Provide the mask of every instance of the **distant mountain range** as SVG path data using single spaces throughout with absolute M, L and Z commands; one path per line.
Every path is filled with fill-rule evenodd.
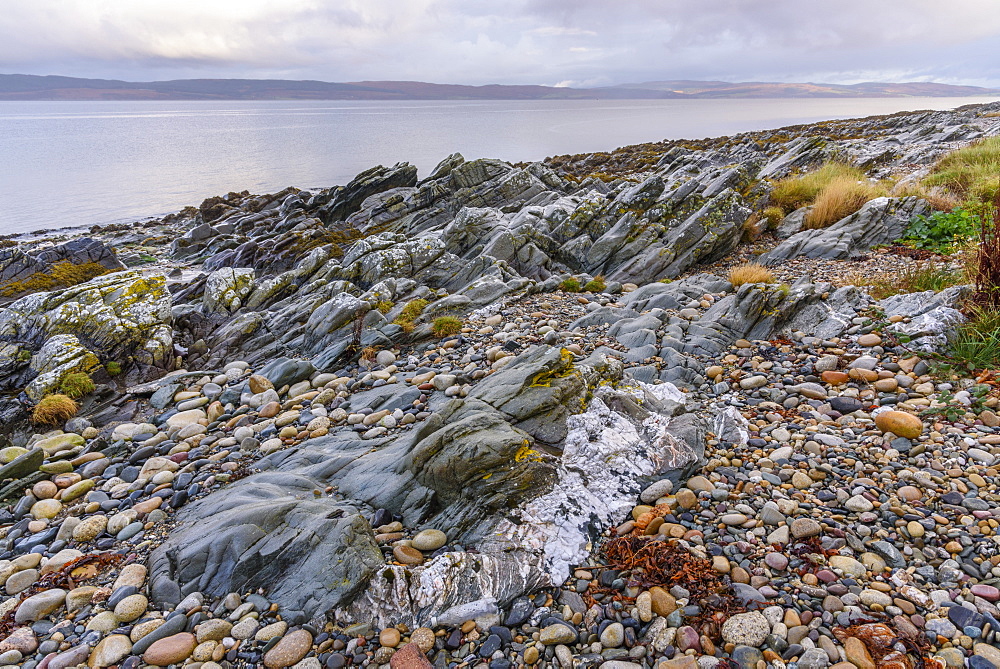
M 404 81 L 370 81 L 339 83 L 306 80 L 202 79 L 144 82 L 14 74 L 0 75 L 0 100 L 361 100 L 520 100 L 577 99 L 792 98 L 872 97 L 939 97 L 1000 96 L 1000 89 L 932 83 L 863 83 L 851 85 L 800 83 L 693 81 L 658 81 L 593 88 L 576 88 L 527 85 L 495 85 L 473 86 Z

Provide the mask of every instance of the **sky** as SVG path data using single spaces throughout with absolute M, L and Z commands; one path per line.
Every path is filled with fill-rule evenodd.
M 184 78 L 277 78 L 333 81 L 414 80 L 462 84 L 536 84 L 586 87 L 658 80 L 797 81 L 832 83 L 927 81 L 1000 87 L 1000 0 L 3 0 L 0 4 L 0 73 L 50 74 L 138 81 Z

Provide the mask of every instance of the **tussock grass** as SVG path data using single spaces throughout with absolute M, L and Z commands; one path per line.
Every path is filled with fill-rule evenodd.
M 81 398 L 95 390 L 95 384 L 87 374 L 82 372 L 74 372 L 65 375 L 60 381 L 59 390 L 61 394 L 65 395 L 74 400 Z
M 767 229 L 774 229 L 781 223 L 785 215 L 784 210 L 778 206 L 772 206 L 764 209 L 761 213 L 761 219 L 765 222 Z
M 450 316 L 441 316 L 434 320 L 432 326 L 432 330 L 435 336 L 440 337 L 444 337 L 457 334 L 461 331 L 464 324 L 462 320 L 456 317 Z
M 808 229 L 818 229 L 827 227 L 847 216 L 854 214 L 863 207 L 865 203 L 883 194 L 878 186 L 866 181 L 860 181 L 844 177 L 838 177 L 827 183 L 814 200 L 812 209 L 810 209 L 803 222 L 803 228 Z
M 578 279 L 571 277 L 562 281 L 559 285 L 560 289 L 565 292 L 581 292 L 582 287 Z
M 748 283 L 774 283 L 775 279 L 772 272 L 764 266 L 757 263 L 750 263 L 733 267 L 729 273 L 729 281 L 735 287 Z
M 823 190 L 832 182 L 839 180 L 861 181 L 866 178 L 864 173 L 859 169 L 843 163 L 831 162 L 825 164 L 815 171 L 798 176 L 787 177 L 774 183 L 771 198 L 775 205 L 781 208 L 783 212 L 788 213 L 803 206 L 813 203 Z
M 906 197 L 913 196 L 925 199 L 935 211 L 949 212 L 958 207 L 961 203 L 960 199 L 954 194 L 938 186 L 930 187 L 921 182 L 906 181 L 895 184 L 890 190 L 890 195 L 894 197 Z
M 73 399 L 63 394 L 52 394 L 41 399 L 34 409 L 31 420 L 34 424 L 50 426 L 60 425 L 76 415 L 79 407 Z
M 993 200 L 997 196 L 1000 183 L 1000 137 L 989 137 L 969 146 L 950 153 L 941 158 L 923 182 L 929 186 L 943 186 L 964 197 L 987 201 Z
M 602 275 L 598 275 L 586 283 L 583 287 L 583 291 L 598 293 L 603 292 L 606 288 L 606 281 Z

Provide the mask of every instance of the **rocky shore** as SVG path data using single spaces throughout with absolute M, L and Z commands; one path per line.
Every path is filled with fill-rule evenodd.
M 1000 393 L 990 377 L 942 379 L 934 365 L 970 286 L 877 298 L 851 277 L 905 271 L 915 260 L 875 248 L 896 242 L 913 216 L 931 210 L 920 196 L 880 197 L 826 229 L 803 229 L 804 212 L 792 212 L 760 242 L 747 243 L 747 227 L 768 203 L 772 181 L 834 159 L 860 166 L 874 179 L 918 180 L 942 154 L 1000 132 L 999 104 L 827 123 L 697 142 L 655 144 L 521 165 L 451 156 L 425 177 L 408 164 L 372 168 L 344 186 L 311 192 L 292 188 L 273 194 L 230 193 L 156 221 L 0 241 L 0 667 L 294 667 L 691 669 L 1000 667 Z M 726 268 L 748 258 L 770 265 L 783 283 L 730 283 Z M 43 421 L 37 409 L 83 375 L 76 414 Z

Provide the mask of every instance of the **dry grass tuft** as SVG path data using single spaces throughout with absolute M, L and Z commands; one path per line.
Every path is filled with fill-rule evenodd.
M 79 408 L 76 402 L 68 396 L 60 394 L 53 394 L 45 397 L 35 406 L 32 416 L 32 423 L 49 426 L 61 425 L 75 416 Z
M 818 229 L 827 227 L 847 216 L 854 214 L 863 207 L 865 203 L 882 194 L 877 186 L 865 181 L 860 181 L 849 178 L 838 178 L 828 182 L 816 198 L 803 223 L 804 229 Z
M 733 267 L 729 273 L 729 281 L 735 287 L 748 283 L 775 283 L 775 279 L 772 272 L 764 266 L 757 263 L 750 263 Z
M 960 199 L 955 195 L 939 187 L 929 187 L 921 183 L 908 182 L 899 183 L 892 187 L 890 193 L 894 197 L 906 197 L 913 196 L 925 199 L 935 211 L 950 212 L 961 204 Z
M 775 182 L 771 195 L 772 202 L 786 213 L 810 204 L 815 201 L 821 192 L 833 181 L 840 180 L 860 181 L 865 179 L 865 174 L 860 169 L 841 163 L 832 162 L 824 165 L 816 171 L 797 176 L 788 177 Z

